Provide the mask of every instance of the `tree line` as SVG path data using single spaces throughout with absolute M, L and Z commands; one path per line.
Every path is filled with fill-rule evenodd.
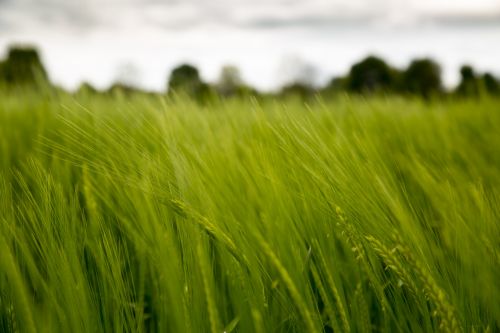
M 396 94 L 422 97 L 426 99 L 437 98 L 450 95 L 468 97 L 477 97 L 483 95 L 500 96 L 500 80 L 490 73 L 478 73 L 470 65 L 465 65 L 460 68 L 460 82 L 452 91 L 446 90 L 442 81 L 440 64 L 429 58 L 415 59 L 404 69 L 395 68 L 379 57 L 371 55 L 353 65 L 345 76 L 333 78 L 327 85 L 318 88 L 306 80 L 296 80 L 287 84 L 278 92 L 272 95 L 279 97 L 296 96 L 303 99 L 311 98 L 318 94 L 329 96 L 333 96 L 340 93 L 346 93 L 367 95 L 380 94 Z M 223 67 L 218 81 L 214 83 L 205 82 L 201 77 L 197 68 L 190 64 L 182 64 L 173 69 L 167 80 L 166 91 L 168 95 L 179 94 L 186 95 L 198 101 L 206 101 L 212 98 L 223 98 L 253 96 L 262 96 L 263 94 L 245 83 L 242 79 L 238 68 L 231 66 Z M 34 88 L 51 86 L 48 74 L 41 61 L 37 49 L 30 47 L 24 47 L 14 46 L 9 48 L 6 59 L 0 62 L 0 89 L 7 89 L 20 86 Z M 75 93 L 110 94 L 132 94 L 142 92 L 138 88 L 128 84 L 117 82 L 105 91 L 99 91 L 88 83 L 83 83 Z

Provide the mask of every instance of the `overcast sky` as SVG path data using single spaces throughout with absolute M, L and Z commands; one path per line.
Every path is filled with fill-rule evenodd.
M 204 78 L 216 81 L 221 65 L 232 64 L 240 67 L 244 80 L 262 89 L 272 89 L 291 77 L 286 64 L 302 62 L 318 68 L 317 82 L 321 83 L 333 76 L 344 74 L 352 63 L 369 54 L 381 55 L 396 66 L 405 66 L 414 57 L 430 56 L 442 63 L 446 82 L 451 85 L 457 81 L 457 69 L 463 63 L 469 63 L 481 70 L 490 70 L 500 76 L 500 0 L 211 0 L 0 0 L 0 57 L 4 55 L 8 45 L 14 43 L 29 43 L 38 46 L 53 81 L 73 90 L 84 79 L 103 89 L 116 79 L 132 81 L 148 89 L 162 90 L 171 68 L 182 62 L 190 62 L 199 67 Z

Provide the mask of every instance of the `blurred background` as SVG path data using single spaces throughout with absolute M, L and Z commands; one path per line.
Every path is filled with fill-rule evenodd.
M 221 68 L 229 64 L 239 69 L 239 79 L 260 90 L 271 91 L 285 84 L 300 80 L 316 85 L 325 85 L 332 77 L 345 75 L 352 64 L 371 54 L 377 55 L 397 67 L 406 67 L 413 58 L 432 58 L 441 64 L 444 86 L 455 86 L 460 80 L 459 66 L 469 64 L 479 71 L 490 71 L 497 77 L 500 73 L 500 1 L 496 0 L 224 0 L 211 1 L 190 0 L 0 0 L 0 59 L 6 58 L 9 45 L 16 43 L 35 45 L 40 52 L 42 61 L 53 82 L 67 89 L 75 89 L 84 81 L 103 90 L 116 81 L 154 91 L 165 90 L 165 81 L 172 69 L 182 63 L 190 63 L 197 67 L 203 80 L 210 81 L 220 80 Z

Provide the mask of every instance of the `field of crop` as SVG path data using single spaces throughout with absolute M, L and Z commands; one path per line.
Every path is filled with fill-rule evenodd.
M 497 332 L 500 328 L 500 101 L 494 99 L 430 102 L 383 97 L 366 99 L 345 96 L 322 102 L 231 100 L 203 107 L 183 99 L 173 100 L 151 97 L 51 97 L 22 93 L 0 95 L 0 332 Z

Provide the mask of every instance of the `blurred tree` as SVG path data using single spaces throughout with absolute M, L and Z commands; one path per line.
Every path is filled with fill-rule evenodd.
M 173 69 L 170 76 L 168 83 L 168 89 L 169 93 L 174 93 L 183 92 L 193 96 L 197 91 L 202 83 L 199 73 L 197 68 L 191 65 L 187 64 L 183 64 Z
M 7 86 L 30 85 L 37 85 L 41 86 L 50 84 L 47 73 L 41 61 L 38 53 L 36 49 L 31 47 L 13 46 L 9 49 L 7 59 L 0 65 L 0 81 L 4 82 Z
M 389 91 L 394 89 L 396 84 L 396 71 L 389 66 L 384 60 L 374 56 L 370 56 L 352 66 L 346 83 L 347 89 L 353 92 L 362 93 L 370 93 L 382 91 Z
M 428 100 L 432 95 L 436 95 L 442 92 L 441 70 L 439 65 L 431 59 L 417 59 L 412 61 L 407 69 L 403 72 L 400 89 L 408 93 L 419 95 Z
M 467 81 L 472 80 L 475 78 L 475 72 L 473 68 L 469 65 L 463 65 L 460 69 L 460 73 L 463 80 Z
M 243 80 L 242 80 L 240 71 L 236 66 L 230 65 L 226 65 L 222 67 L 220 75 L 218 82 L 218 87 L 221 91 L 225 90 L 229 91 L 243 84 Z
M 303 100 L 307 100 L 312 98 L 314 96 L 315 90 L 311 85 L 304 83 L 298 82 L 294 82 L 296 83 L 291 83 L 282 87 L 281 91 L 280 91 L 279 95 L 286 98 L 295 96 L 298 97 Z
M 483 83 L 485 89 L 487 93 L 492 95 L 496 95 L 500 94 L 500 83 L 493 75 L 489 73 L 485 73 L 482 78 Z
M 460 68 L 461 80 L 456 90 L 456 93 L 462 96 L 473 97 L 477 97 L 480 92 L 480 82 L 475 73 L 474 69 L 469 65 L 465 65 Z
M 250 96 L 257 96 L 258 92 L 253 88 L 245 84 L 242 78 L 239 69 L 235 66 L 231 65 L 227 65 L 222 67 L 219 79 L 216 85 L 216 89 L 220 96 L 225 97 L 230 97 L 235 96 L 239 97 Z
M 168 94 L 172 95 L 177 93 L 186 94 L 200 102 L 204 102 L 210 100 L 214 94 L 212 87 L 201 80 L 198 69 L 190 64 L 183 64 L 173 69 L 168 81 Z
M 217 90 L 219 94 L 225 97 L 236 95 L 242 87 L 243 83 L 239 69 L 235 66 L 231 65 L 227 65 L 222 67 L 219 79 L 216 85 Z
M 329 82 L 323 89 L 321 89 L 320 93 L 326 96 L 330 96 L 335 95 L 342 92 L 345 92 L 347 87 L 347 78 L 343 77 L 333 77 Z

